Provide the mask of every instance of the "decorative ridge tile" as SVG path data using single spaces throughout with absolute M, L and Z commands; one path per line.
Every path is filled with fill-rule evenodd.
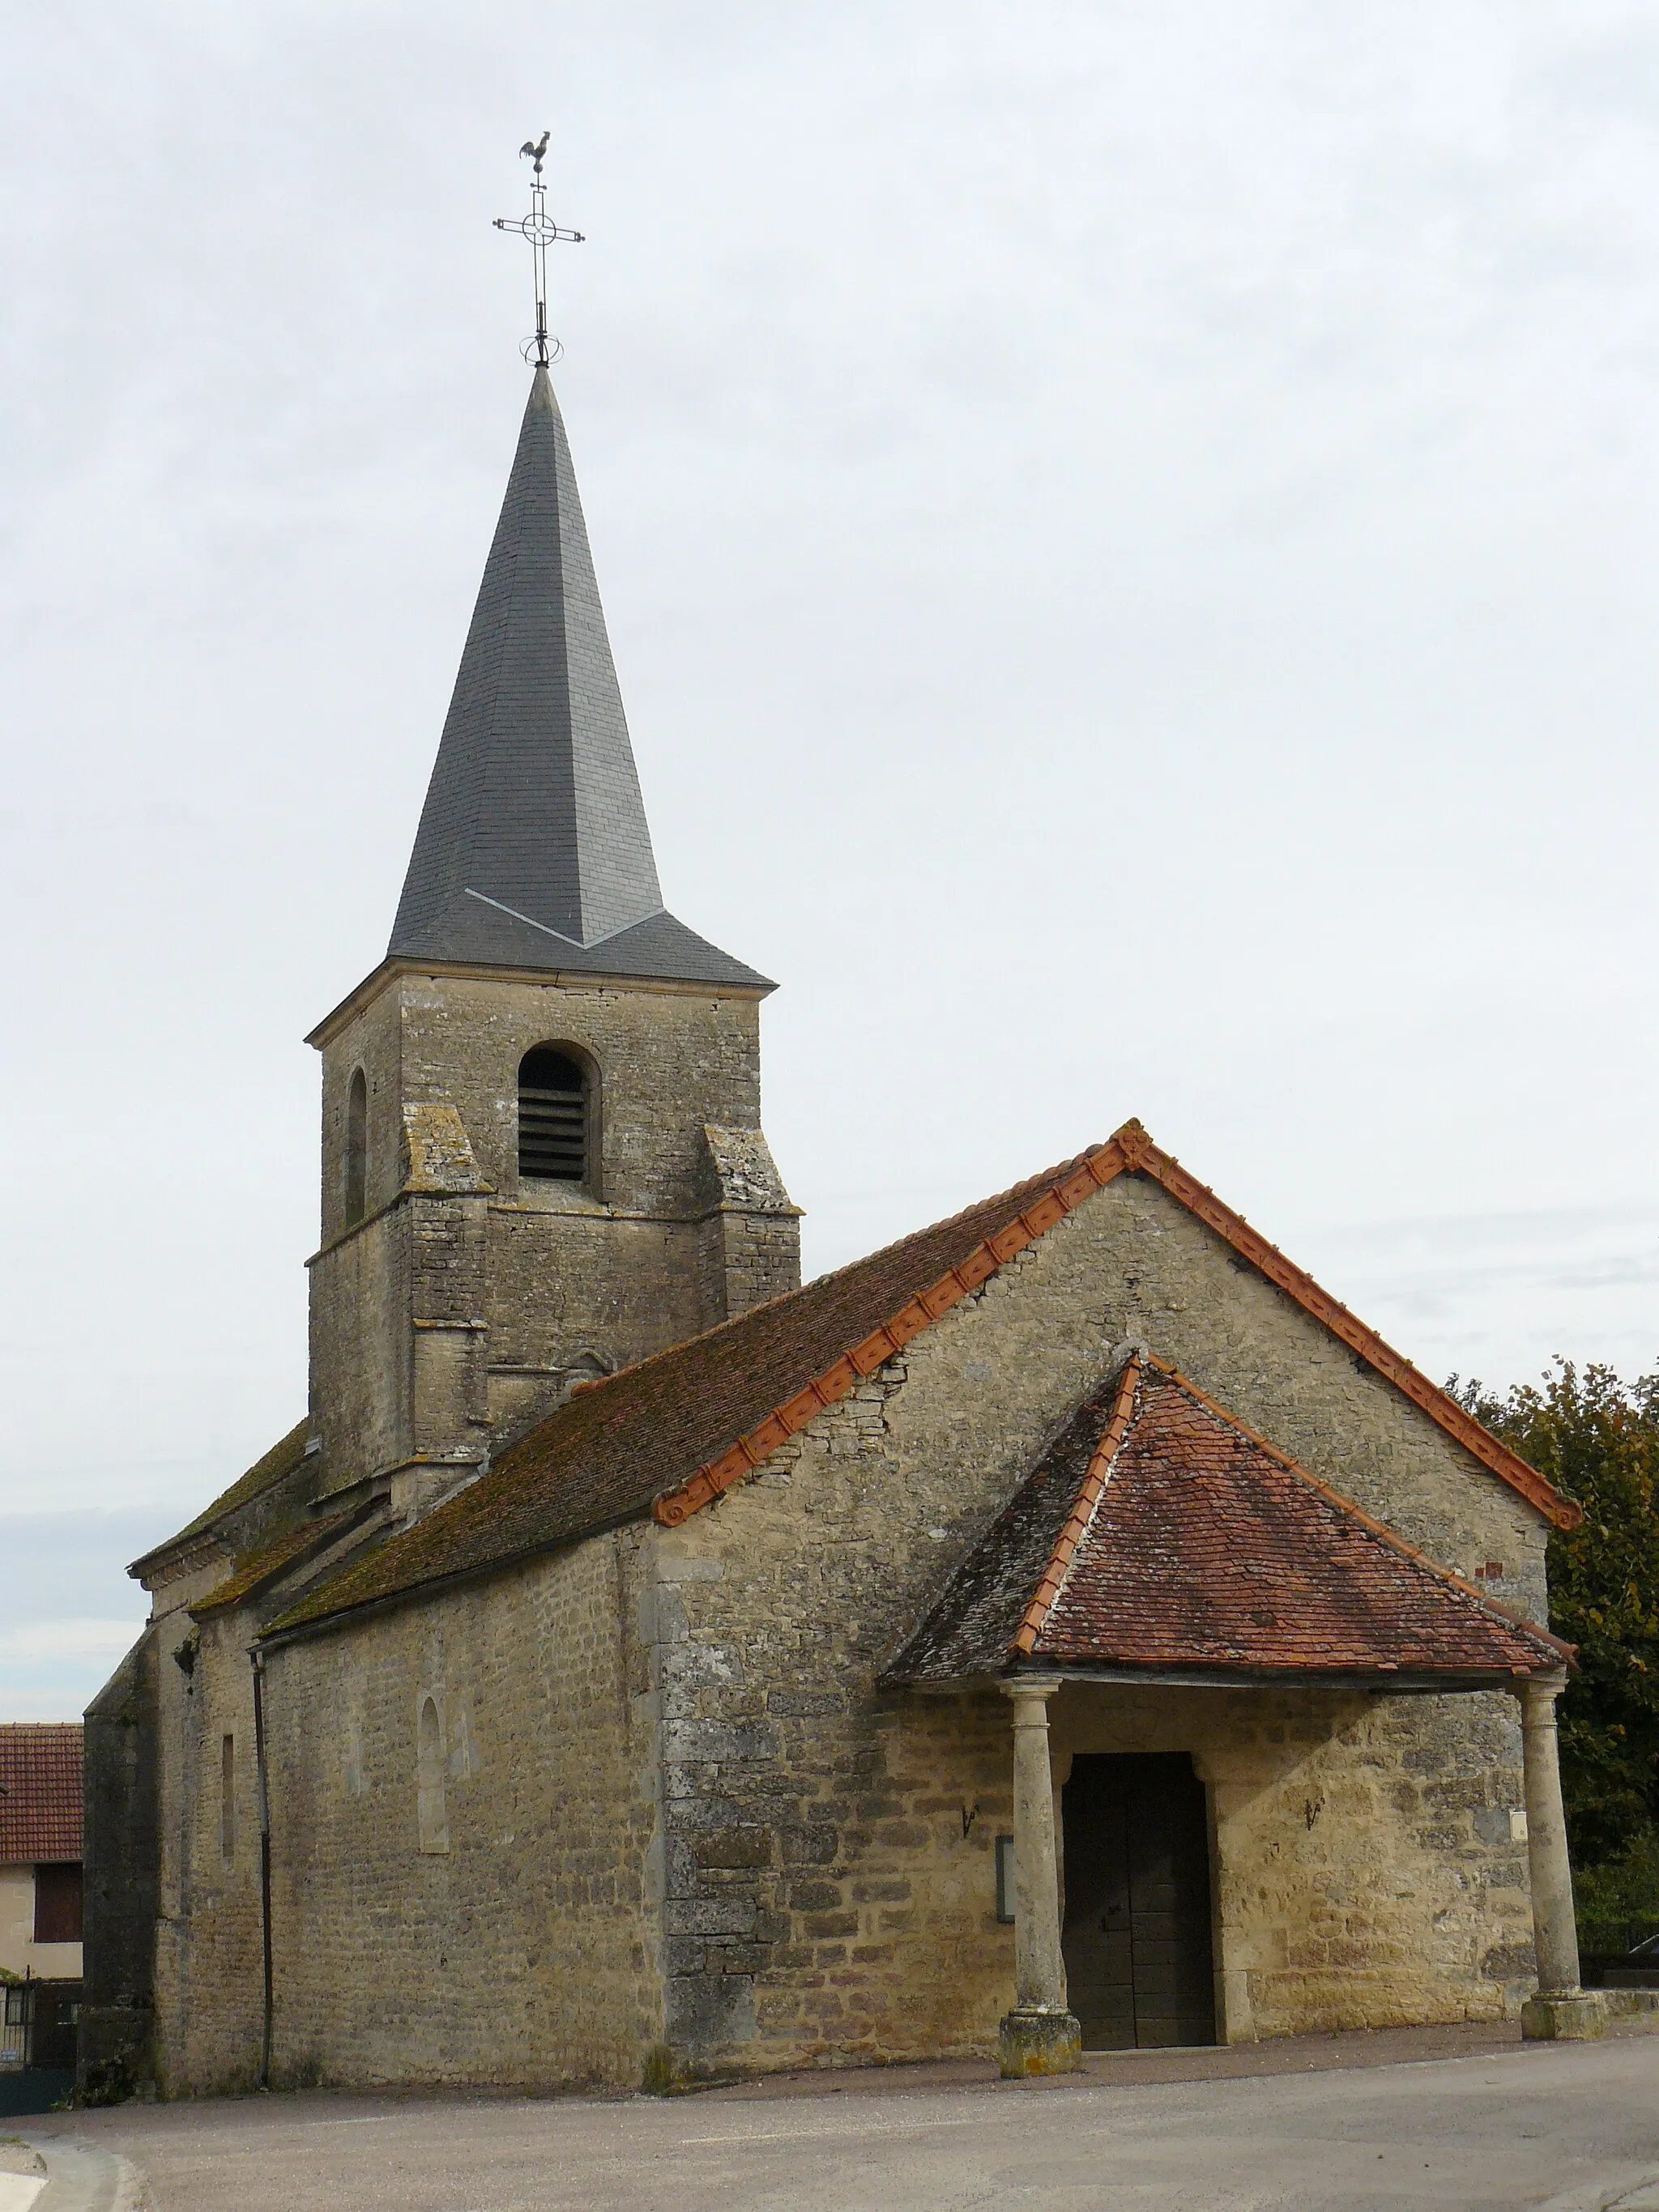
M 1009 1650 L 1009 1656 L 1029 1655 L 1034 1649 L 1048 1615 L 1062 1590 L 1079 1545 L 1093 1519 L 1132 1422 L 1142 1371 L 1142 1355 L 1133 1352 L 1125 1366 L 1111 1413 L 1089 1465 L 1070 1514 L 1057 1537 L 1048 1569 L 1033 1595 Z
M 1108 1149 L 1116 1148 L 1129 1170 L 1148 1175 L 1371 1366 L 1559 1529 L 1570 1531 L 1582 1522 L 1583 1509 L 1561 1493 L 1351 1311 L 1156 1144 L 1139 1121 L 1132 1120 L 1115 1133 Z

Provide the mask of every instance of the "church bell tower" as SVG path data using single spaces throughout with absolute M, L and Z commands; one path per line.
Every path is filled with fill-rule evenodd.
M 665 908 L 566 434 L 546 367 L 538 364 L 385 961 L 312 1034 L 323 1061 L 321 1243 L 311 1265 L 311 1407 L 328 1497 L 389 1485 L 416 1511 L 477 1468 L 498 1441 L 583 1382 L 653 1353 L 799 1283 L 798 1224 L 760 1127 L 758 1011 L 770 982 L 695 933 Z

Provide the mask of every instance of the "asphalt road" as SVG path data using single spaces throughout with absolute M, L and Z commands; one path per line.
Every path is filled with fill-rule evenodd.
M 1154 2083 L 926 2084 L 894 2075 L 793 2096 L 737 2089 L 681 2099 L 387 2099 L 319 2094 L 138 2107 L 58 2117 L 28 2130 L 52 2160 L 53 2137 L 122 2153 L 146 2172 L 160 2212 L 1381 2212 L 1386 2208 L 1457 2208 L 1457 2212 L 1659 2212 L 1659 2034 L 1309 2073 Z

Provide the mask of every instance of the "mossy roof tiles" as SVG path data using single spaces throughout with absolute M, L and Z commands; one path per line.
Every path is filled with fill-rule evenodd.
M 303 1520 L 269 1542 L 237 1560 L 231 1574 L 190 1607 L 192 1617 L 198 1620 L 236 1606 L 290 1569 L 304 1564 L 356 1522 L 365 1519 L 368 1508 L 358 1505 L 322 1518 Z
M 276 1625 L 278 1629 L 301 1625 L 452 1576 L 477 1571 L 649 1512 L 654 1503 L 714 1462 L 910 1305 L 1079 1167 L 1074 1160 L 579 1392 L 507 1452 L 493 1469 L 410 1531 L 323 1586 Z
M 1571 1652 L 1547 1633 L 1507 1613 L 1212 1404 L 1192 1382 L 1155 1361 L 1134 1361 L 1127 1376 L 1092 1393 L 1063 1428 L 890 1669 L 890 1679 L 924 1683 L 1027 1666 L 1303 1677 L 1330 1675 L 1499 1681 L 1563 1666 Z
M 1123 1172 L 1148 1175 L 1395 1385 L 1476 1459 L 1559 1528 L 1576 1526 L 1582 1512 L 1155 1145 L 1138 1121 L 1128 1121 L 1107 1144 L 578 1393 L 505 1454 L 493 1469 L 407 1533 L 324 1583 L 272 1627 L 295 1630 L 451 1578 L 482 1572 L 650 1512 L 671 1528 L 708 1505 L 884 1359 Z

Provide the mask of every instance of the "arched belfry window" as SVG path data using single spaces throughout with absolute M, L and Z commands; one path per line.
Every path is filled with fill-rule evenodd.
M 361 1067 L 354 1073 L 349 1087 L 347 1112 L 344 1161 L 344 1224 L 349 1229 L 362 1219 L 366 1208 L 368 1101 L 366 1079 Z
M 568 1051 L 545 1044 L 533 1048 L 524 1056 L 519 1069 L 518 1169 L 520 1177 L 580 1182 L 588 1177 L 591 1125 L 591 1086 L 585 1069 Z

